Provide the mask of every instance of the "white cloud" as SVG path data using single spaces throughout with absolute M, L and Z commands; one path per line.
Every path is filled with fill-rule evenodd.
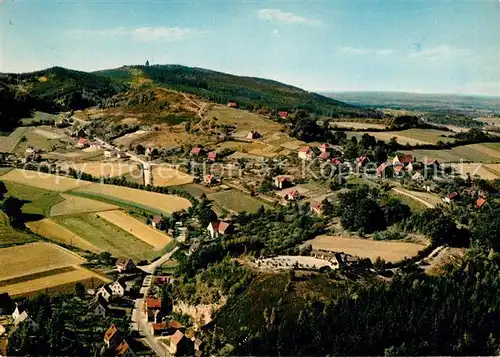
M 395 53 L 395 49 L 369 49 L 363 48 L 347 47 L 343 47 L 340 49 L 340 53 L 346 55 L 353 55 L 351 56 L 359 55 L 357 56 L 366 55 L 375 55 L 386 56 Z
M 433 61 L 439 61 L 452 59 L 461 56 L 466 56 L 470 54 L 470 51 L 465 49 L 460 48 L 445 44 L 431 48 L 422 50 L 416 52 L 410 53 L 409 57 L 419 59 Z
M 202 32 L 198 30 L 189 28 L 169 27 L 141 27 L 139 28 L 120 28 L 101 30 L 70 30 L 68 34 L 79 37 L 113 37 L 111 38 L 127 37 L 141 42 L 162 41 L 175 41 L 185 39 Z
M 321 24 L 320 20 L 304 17 L 287 12 L 277 9 L 259 9 L 257 15 L 260 20 L 270 21 L 288 24 L 299 24 L 316 26 Z

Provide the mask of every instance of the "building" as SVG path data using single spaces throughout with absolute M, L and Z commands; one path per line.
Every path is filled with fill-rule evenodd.
M 109 352 L 113 354 L 118 356 L 129 357 L 135 357 L 136 355 L 132 350 L 119 331 L 113 323 L 106 331 L 104 337 L 104 341 L 105 345 Z
M 357 167 L 361 167 L 365 166 L 368 162 L 369 161 L 367 157 L 365 156 L 361 156 L 356 159 L 356 165 Z
M 8 293 L 1 293 L 0 296 L 0 315 L 10 315 L 13 313 L 14 305 L 13 301 Z
M 212 221 L 214 222 L 210 222 L 207 228 L 208 232 L 209 232 L 212 239 L 228 233 L 232 227 L 230 223 L 229 222 L 219 221 Z
M 159 215 L 155 215 L 152 220 L 151 223 L 154 228 L 160 230 L 164 230 L 165 228 L 165 218 Z
M 89 146 L 89 141 L 87 139 L 83 138 L 79 138 L 76 145 L 79 148 L 85 148 Z
M 281 197 L 285 200 L 287 201 L 291 201 L 300 199 L 301 196 L 297 189 L 287 189 L 277 192 L 277 195 Z
M 105 302 L 109 302 L 110 298 L 112 297 L 113 293 L 112 289 L 106 284 L 107 285 L 104 285 L 98 290 L 96 295 L 100 295 L 107 301 Z
M 194 254 L 200 248 L 201 244 L 202 243 L 198 240 L 194 241 L 196 242 L 193 242 L 189 249 L 188 255 Z
M 341 161 L 337 158 L 333 158 L 331 161 L 333 165 L 337 165 L 336 166 L 341 164 Z
M 394 175 L 399 176 L 403 176 L 405 172 L 405 169 L 403 164 L 396 164 L 393 168 Z
M 156 323 L 160 320 L 160 316 L 162 307 L 161 300 L 157 298 L 155 298 L 147 297 L 144 303 L 144 312 L 147 316 L 147 320 Z
M 318 157 L 320 159 L 325 161 L 329 159 L 330 157 L 330 153 L 326 151 L 322 152 L 321 153 Z
M 450 204 L 458 197 L 458 193 L 457 192 L 453 192 L 451 193 L 445 197 L 443 199 L 444 202 Z
M 121 280 L 117 280 L 110 285 L 112 292 L 113 295 L 122 297 L 126 295 L 126 284 Z
M 238 106 L 237 102 L 233 101 L 228 101 L 227 106 L 233 108 L 237 108 Z
M 168 352 L 173 355 L 181 355 L 183 356 L 188 355 L 192 355 L 194 351 L 194 345 L 192 341 L 188 338 L 178 329 L 171 337 L 170 335 L 169 343 L 167 347 Z
M 418 182 L 423 183 L 425 179 L 423 175 L 419 172 L 415 172 L 412 176 L 412 180 Z
M 135 265 L 131 258 L 120 258 L 116 261 L 115 265 L 117 269 L 120 273 L 125 272 L 130 272 L 134 270 L 135 269 Z
M 289 113 L 287 112 L 289 111 L 279 111 L 278 114 L 281 119 L 285 119 L 288 118 Z
M 310 211 L 319 216 L 322 216 L 323 214 L 323 206 L 321 203 L 317 202 L 312 202 L 310 206 Z
M 101 294 L 97 294 L 90 302 L 89 304 L 89 308 L 94 315 L 104 317 L 108 316 L 109 312 L 108 302 L 107 302 Z
M 247 134 L 246 138 L 252 140 L 260 138 L 261 136 L 259 132 L 255 131 L 251 130 L 253 131 L 251 131 Z
M 413 156 L 409 154 L 402 155 L 398 154 L 399 155 L 395 155 L 392 162 L 393 162 L 393 165 L 399 164 L 403 164 L 406 165 L 412 163 L 414 160 Z
M 151 325 L 151 335 L 155 336 L 159 336 L 167 332 L 167 324 L 165 323 L 154 323 L 152 324 Z
M 114 350 L 114 351 L 117 356 L 128 357 L 136 357 L 137 355 L 133 352 L 128 343 L 124 340 L 122 340 L 122 341 Z
M 203 180 L 205 184 L 214 184 L 216 181 L 215 177 L 213 175 L 209 174 L 208 174 L 204 176 L 204 180 Z
M 275 186 L 280 189 L 284 189 L 284 188 L 292 186 L 293 182 L 293 176 L 287 175 L 281 175 L 275 177 L 274 182 Z
M 169 276 L 156 276 L 155 278 L 155 282 L 158 284 L 166 284 L 170 283 L 171 279 L 171 277 Z
M 200 156 L 203 152 L 202 148 L 198 147 L 195 147 L 194 149 L 193 147 L 190 153 L 190 155 L 195 156 Z
M 16 303 L 14 312 L 12 314 L 13 321 L 15 326 L 17 326 L 22 323 L 26 323 L 29 324 L 30 328 L 35 329 L 39 328 L 38 327 L 38 326 L 31 318 L 26 310 L 18 305 Z
M 484 198 L 481 197 L 477 199 L 476 203 L 476 207 L 479 209 L 484 206 L 487 202 Z
M 383 178 L 386 177 L 389 171 L 389 165 L 386 163 L 381 163 L 383 164 L 379 165 L 376 171 L 377 171 L 377 175 L 379 178 Z
M 310 160 L 314 158 L 314 152 L 310 146 L 305 146 L 301 148 L 300 149 L 298 153 L 298 157 L 303 160 Z
M 35 154 L 36 151 L 35 150 L 32 146 L 28 146 L 25 151 L 25 154 L 30 155 Z
M 440 166 L 439 162 L 435 159 L 433 159 L 425 158 L 423 161 L 424 168 L 429 169 L 439 169 L 440 167 Z
M 108 158 L 111 158 L 112 156 L 112 151 L 110 150 L 105 150 L 104 152 L 104 156 Z
M 93 149 L 101 149 L 102 147 L 100 143 L 96 141 L 93 141 L 89 143 L 89 147 Z
M 209 152 L 207 156 L 208 158 L 208 160 L 212 161 L 216 161 L 217 157 L 217 153 L 213 151 L 211 152 Z

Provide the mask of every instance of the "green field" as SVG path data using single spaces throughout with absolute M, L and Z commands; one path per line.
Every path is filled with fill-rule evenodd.
M 500 143 L 486 143 L 484 144 L 474 144 L 456 147 L 448 150 L 413 150 L 412 153 L 418 160 L 422 160 L 426 157 L 433 159 L 436 159 L 440 162 L 459 162 L 462 160 L 467 162 L 490 163 L 496 163 L 500 162 Z
M 239 212 L 244 211 L 252 213 L 256 212 L 262 205 L 266 208 L 270 207 L 267 204 L 260 201 L 247 195 L 235 190 L 229 190 L 217 193 L 211 194 L 207 196 L 210 200 L 212 200 L 217 204 L 227 209 L 235 212 Z
M 8 247 L 13 245 L 17 245 L 24 244 L 36 241 L 35 237 L 21 231 L 16 230 L 11 227 L 8 220 L 7 216 L 2 212 L 0 212 L 0 248 Z
M 42 215 L 46 217 L 50 217 L 50 208 L 54 205 L 64 200 L 64 198 L 54 191 L 51 191 L 24 185 L 8 181 L 4 181 L 9 194 L 26 202 L 23 207 L 23 213 L 30 214 Z
M 21 139 L 28 130 L 28 128 L 24 127 L 18 127 L 11 133 L 7 136 L 2 136 L 0 139 L 0 152 L 13 152 L 16 146 Z
M 175 187 L 187 192 L 192 195 L 198 198 L 203 194 L 208 195 L 213 193 L 213 191 L 199 184 L 193 183 L 192 184 L 188 184 L 179 186 L 175 186 Z
M 66 146 L 60 139 L 56 139 L 48 138 L 44 136 L 37 133 L 37 127 L 28 127 L 23 136 L 27 139 L 24 141 L 19 141 L 15 147 L 13 152 L 20 153 L 24 153 L 27 147 L 30 146 L 34 147 L 36 149 L 41 149 L 47 151 L 51 151 L 57 148 L 65 148 Z M 42 130 L 41 127 L 38 129 Z
M 25 118 L 21 119 L 21 123 L 24 125 L 30 125 L 34 122 L 38 121 L 51 120 L 56 121 L 59 117 L 58 115 L 41 112 L 35 111 L 37 112 L 34 112 L 33 116 L 29 118 Z
M 0 176 L 1 176 L 7 173 L 13 169 L 10 167 L 0 167 Z
M 153 247 L 118 227 L 101 218 L 92 213 L 86 214 L 62 216 L 55 217 L 54 221 L 70 230 L 78 236 L 99 248 L 105 251 L 109 251 L 114 257 L 130 257 L 136 261 L 145 260 L 150 260 L 160 255 L 160 252 L 155 251 Z
M 414 145 L 421 144 L 435 144 L 439 141 L 446 142 L 452 142 L 456 139 L 447 137 L 455 134 L 452 132 L 430 129 L 406 129 L 408 130 L 396 131 L 390 131 L 372 132 L 368 131 L 364 132 L 347 132 L 346 131 L 348 138 L 354 136 L 360 139 L 364 133 L 368 133 L 369 135 L 374 136 L 377 140 L 381 140 L 388 142 L 392 137 L 396 137 L 399 144 L 405 145 L 406 144 Z

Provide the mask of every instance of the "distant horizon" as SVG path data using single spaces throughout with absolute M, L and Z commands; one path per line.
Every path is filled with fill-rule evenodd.
M 386 0 L 365 0 L 314 2 L 285 2 L 272 0 L 263 2 L 190 1 L 105 2 L 87 1 L 23 1 L 3 0 L 0 4 L 0 72 L 25 72 L 48 68 L 51 64 L 86 71 L 119 67 L 124 63 L 178 63 L 192 67 L 206 68 L 226 73 L 272 79 L 311 91 L 368 91 L 431 93 L 462 95 L 500 96 L 500 60 L 498 49 L 500 38 L 499 4 L 497 0 L 472 1 L 420 0 L 397 2 Z

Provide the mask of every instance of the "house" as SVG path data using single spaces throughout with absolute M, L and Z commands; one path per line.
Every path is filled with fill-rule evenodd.
M 423 175 L 419 172 L 417 172 L 412 175 L 412 180 L 418 182 L 423 182 L 425 179 Z
M 194 341 L 194 347 L 195 351 L 201 351 L 201 347 L 203 343 L 199 338 L 196 338 Z
M 166 284 L 170 283 L 171 279 L 171 277 L 169 276 L 156 276 L 155 278 L 155 282 L 158 284 Z
M 136 354 L 132 350 L 119 331 L 113 323 L 105 333 L 104 338 L 104 342 L 106 346 L 110 353 L 109 354 L 126 357 L 136 357 Z
M 161 301 L 160 299 L 156 298 L 147 297 L 144 303 L 144 313 L 147 314 L 147 319 L 148 321 L 152 321 L 156 323 L 160 320 L 160 316 L 162 306 Z
M 312 202 L 310 206 L 311 213 L 312 212 L 316 214 L 316 215 L 321 216 L 323 215 L 323 205 L 320 203 L 316 202 Z
M 476 207 L 479 209 L 484 206 L 487 202 L 484 198 L 481 197 L 477 199 L 476 203 Z
M 109 302 L 110 298 L 112 297 L 113 293 L 112 289 L 106 284 L 107 285 L 104 285 L 98 290 L 96 295 L 100 295 L 107 301 L 105 302 Z
M 451 193 L 445 197 L 443 199 L 444 202 L 449 204 L 458 197 L 458 193 L 457 192 L 453 192 Z
M 368 162 L 369 161 L 367 157 L 365 156 L 361 156 L 356 159 L 356 165 L 357 167 L 361 167 L 365 166 Z
M 120 258 L 116 261 L 115 265 L 117 269 L 120 273 L 125 272 L 129 272 L 134 270 L 135 269 L 135 265 L 131 258 Z
M 337 165 L 336 166 L 341 164 L 341 161 L 337 158 L 333 158 L 331 161 L 333 165 Z
M 93 149 L 101 149 L 102 147 L 100 143 L 96 141 L 93 141 L 89 143 L 89 147 Z
M 112 150 L 112 155 L 113 157 L 122 158 L 123 156 L 123 154 L 119 151 L 115 151 L 117 150 L 113 151 Z
M 195 156 L 199 156 L 201 155 L 203 151 L 202 148 L 198 147 L 195 147 L 194 149 L 193 147 L 190 153 L 190 155 Z
M 166 333 L 167 329 L 167 324 L 165 323 L 155 323 L 151 324 L 151 335 L 156 336 L 163 335 L 161 334 Z
M 153 152 L 153 148 L 152 147 L 148 147 L 147 149 L 146 147 L 145 154 L 148 156 L 152 156 Z
M 0 296 L 0 315 L 11 315 L 13 311 L 14 305 L 13 301 L 8 293 L 1 293 Z
M 204 180 L 203 180 L 205 184 L 214 184 L 216 181 L 215 177 L 213 175 L 209 174 L 208 174 L 204 176 Z
M 114 349 L 117 356 L 128 357 L 136 357 L 137 355 L 133 352 L 128 343 L 124 340 L 122 340 L 122 342 Z
M 376 171 L 377 171 L 377 176 L 381 178 L 387 177 L 386 176 L 388 172 L 389 166 L 387 163 L 381 163 L 383 164 L 379 165 Z
M 291 186 L 293 183 L 293 176 L 287 175 L 279 175 L 281 176 L 276 176 L 274 180 L 274 183 L 277 188 L 282 189 Z
M 210 222 L 207 228 L 208 232 L 209 232 L 212 239 L 225 234 L 229 233 L 229 232 L 232 227 L 230 223 L 229 222 L 219 221 L 212 221 L 214 222 Z
M 281 119 L 285 119 L 288 118 L 289 113 L 287 112 L 289 111 L 279 111 L 278 114 Z
M 155 215 L 152 220 L 151 223 L 152 226 L 156 229 L 160 230 L 164 230 L 165 228 L 165 218 L 159 215 Z
M 440 167 L 440 166 L 439 162 L 435 159 L 430 159 L 426 157 L 423 161 L 424 168 L 428 169 L 432 168 L 435 169 L 439 169 Z
M 326 152 L 332 147 L 329 144 L 325 143 L 323 144 L 322 144 L 319 148 L 322 153 Z
M 15 326 L 17 326 L 22 323 L 27 323 L 29 324 L 31 328 L 36 329 L 38 328 L 38 325 L 32 320 L 27 311 L 16 303 L 15 305 L 15 309 L 12 314 L 13 321 Z
M 216 161 L 217 157 L 217 153 L 213 151 L 211 152 L 209 152 L 207 156 L 208 158 L 208 160 L 212 161 Z
M 394 175 L 399 176 L 403 176 L 405 172 L 405 169 L 403 164 L 396 164 L 393 168 Z
M 114 153 L 110 150 L 105 150 L 104 152 L 104 156 L 108 158 L 111 158 L 113 154 Z
M 4 335 L 5 334 L 7 330 L 6 329 L 3 325 L 0 324 L 0 336 Z
M 184 356 L 193 354 L 194 346 L 192 341 L 188 338 L 178 329 L 174 334 L 170 336 L 169 343 L 167 347 L 168 352 L 173 355 L 180 355 Z
M 237 108 L 238 106 L 237 102 L 233 101 L 228 101 L 227 106 L 233 108 Z
M 277 195 L 282 197 L 283 199 L 287 201 L 291 201 L 300 199 L 301 196 L 297 189 L 287 189 L 277 192 Z
M 321 160 L 324 160 L 325 161 L 329 159 L 330 155 L 330 153 L 326 151 L 324 152 L 323 152 L 317 157 Z
M 84 148 L 88 147 L 89 143 L 89 141 L 87 139 L 83 138 L 79 138 L 79 140 L 77 142 L 76 146 L 79 148 Z
M 101 294 L 97 294 L 96 297 L 91 300 L 89 304 L 89 308 L 92 312 L 94 315 L 98 316 L 105 317 L 109 314 L 109 310 L 108 303 Z
M 35 152 L 35 150 L 32 146 L 28 146 L 25 151 L 25 154 L 30 155 L 34 154 Z
M 183 329 L 184 326 L 180 323 L 180 322 L 173 320 L 166 323 L 156 323 L 151 325 L 151 334 L 154 335 L 170 335 L 174 334 L 178 330 Z
M 311 148 L 310 146 L 305 146 L 301 148 L 300 149 L 297 156 L 303 160 L 310 160 L 314 158 L 314 152 Z
M 399 155 L 395 155 L 392 162 L 393 162 L 393 165 L 401 164 L 406 165 L 412 163 L 414 160 L 413 156 L 409 154 L 402 155 L 398 154 Z
M 257 139 L 261 137 L 261 136 L 259 132 L 251 130 L 253 131 L 251 131 L 247 134 L 246 138 L 252 140 Z
M 113 282 L 110 287 L 111 287 L 112 293 L 114 296 L 118 296 L 122 297 L 125 296 L 126 292 L 126 286 L 123 280 L 118 280 L 114 282 Z
M 200 248 L 201 244 L 201 243 L 198 239 L 197 241 L 193 242 L 189 249 L 188 255 L 194 254 Z
M 189 231 L 187 227 L 181 227 L 179 228 L 178 229 L 178 235 L 176 239 L 180 242 L 184 242 L 189 236 Z

